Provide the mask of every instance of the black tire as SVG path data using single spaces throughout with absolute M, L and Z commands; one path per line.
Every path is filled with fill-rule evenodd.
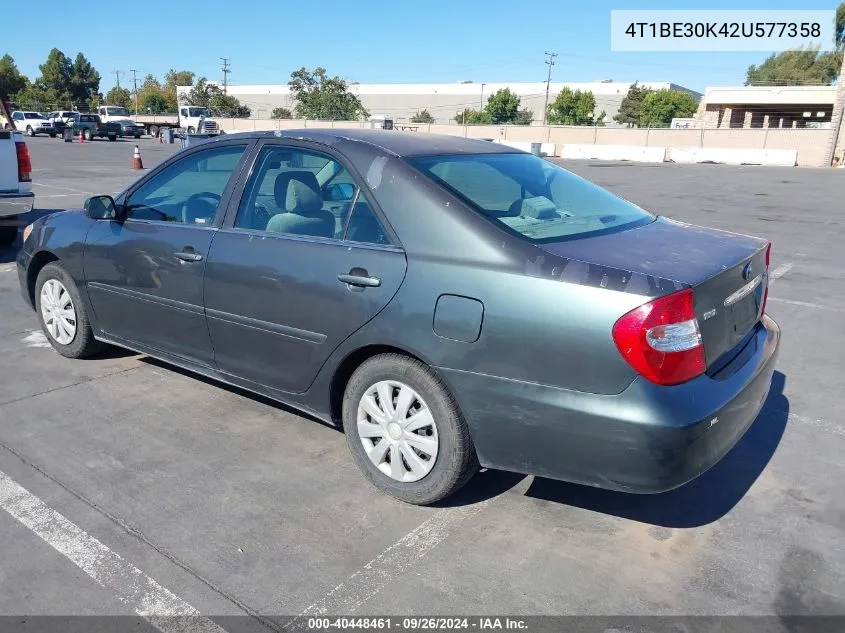
M 40 325 L 47 339 L 56 351 L 63 356 L 76 359 L 89 357 L 101 351 L 106 346 L 94 338 L 85 306 L 75 283 L 71 276 L 59 262 L 51 262 L 43 267 L 37 277 L 35 287 L 35 305 Z M 74 338 L 66 345 L 61 344 L 52 337 L 44 321 L 41 310 L 41 291 L 44 284 L 51 279 L 56 279 L 66 288 L 71 297 L 76 314 L 76 332 Z
M 55 133 L 51 133 L 48 135 L 52 138 L 56 138 L 57 134 Z
M 399 354 L 383 354 L 369 359 L 356 369 L 345 388 L 342 411 L 343 425 L 348 445 L 356 464 L 370 482 L 381 491 L 407 503 L 418 505 L 428 505 L 439 501 L 455 493 L 473 477 L 479 468 L 476 452 L 466 423 L 454 398 L 445 385 L 426 364 Z M 383 380 L 400 381 L 416 391 L 428 407 L 435 421 L 439 445 L 434 465 L 428 474 L 413 482 L 400 482 L 390 477 L 377 468 L 367 455 L 357 430 L 357 414 L 359 401 L 370 387 Z
M 7 247 L 12 245 L 16 241 L 18 232 L 17 227 L 4 226 L 0 226 L 0 247 Z
M 83 137 L 85 141 L 90 141 L 92 140 L 92 136 L 91 132 L 89 128 L 85 128 L 83 131 Z
M 30 137 L 34 137 L 35 135 L 35 133 L 32 127 L 31 126 L 27 126 L 26 129 L 26 135 Z
M 160 131 L 158 127 L 153 125 L 154 126 L 150 126 L 148 133 L 154 138 L 158 137 Z
M 117 140 L 117 136 L 113 135 L 108 135 L 108 140 L 113 142 Z
M 141 135 L 139 134 L 135 135 L 134 134 L 134 138 L 137 140 L 141 138 Z
M 192 127 L 188 127 L 187 129 L 187 133 L 189 134 L 193 134 L 195 133 L 195 129 Z

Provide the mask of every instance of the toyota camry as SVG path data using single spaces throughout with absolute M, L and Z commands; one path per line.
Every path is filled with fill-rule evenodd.
M 81 208 L 40 218 L 27 228 L 17 263 L 22 293 L 57 353 L 76 359 L 96 354 L 105 345 L 120 346 L 282 402 L 343 428 L 354 463 L 377 488 L 406 502 L 429 505 L 454 493 L 483 466 L 629 492 L 652 493 L 679 487 L 717 464 L 752 424 L 768 394 L 781 332 L 766 312 L 770 243 L 765 239 L 690 225 L 655 215 L 543 158 L 488 141 L 394 131 L 325 129 L 231 134 L 183 149 L 115 196 L 93 196 Z

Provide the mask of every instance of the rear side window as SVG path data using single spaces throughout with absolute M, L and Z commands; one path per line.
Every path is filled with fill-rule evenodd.
M 407 159 L 412 165 L 462 198 L 484 215 L 507 230 L 531 241 L 542 242 L 559 241 L 619 231 L 651 222 L 654 216 L 604 189 L 548 161 L 530 154 L 515 153 L 411 157 Z

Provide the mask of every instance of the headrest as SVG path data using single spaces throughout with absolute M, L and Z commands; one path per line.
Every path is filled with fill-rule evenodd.
M 312 213 L 322 209 L 323 200 L 318 182 L 315 175 L 309 171 L 287 171 L 279 174 L 276 178 L 274 186 L 274 195 L 277 206 L 285 211 L 302 215 Z
M 543 196 L 536 196 L 515 201 L 510 209 L 511 213 L 517 214 L 522 217 L 536 219 L 553 219 L 561 217 L 552 201 Z

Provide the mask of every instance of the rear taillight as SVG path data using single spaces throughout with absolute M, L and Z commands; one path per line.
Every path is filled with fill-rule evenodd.
M 100 127 L 100 123 L 95 123 L 95 129 L 99 129 Z
M 768 296 L 769 284 L 768 272 L 769 268 L 770 261 L 771 243 L 767 245 L 765 256 L 765 285 L 763 299 L 762 303 L 761 314 L 765 314 L 766 305 Z
M 30 156 L 25 142 L 15 142 L 18 168 L 18 182 L 30 182 L 32 169 Z
M 692 289 L 685 289 L 651 301 L 623 315 L 614 325 L 612 333 L 614 341 L 625 360 L 643 377 L 659 385 L 672 385 L 682 383 L 704 373 L 706 367 L 705 356 L 697 319 L 694 310 Z

